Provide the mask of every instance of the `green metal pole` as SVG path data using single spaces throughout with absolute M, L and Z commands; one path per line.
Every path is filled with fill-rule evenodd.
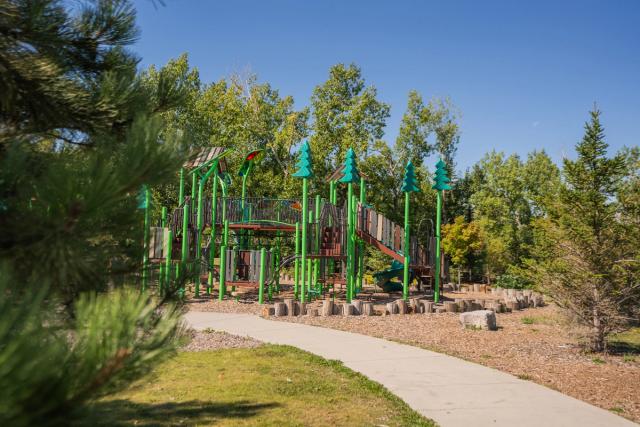
M 308 179 L 303 177 L 303 190 L 302 213 L 302 232 L 301 243 L 302 247 L 301 250 L 301 262 L 302 266 L 301 277 L 300 300 L 303 304 L 306 301 L 305 284 L 306 258 L 307 254 L 307 240 L 308 218 L 307 220 L 308 212 Z
M 193 172 L 192 176 L 191 197 L 191 212 L 195 211 L 196 207 L 195 202 L 196 202 L 195 198 L 196 194 L 196 187 L 197 175 L 196 177 L 197 172 Z
M 219 270 L 220 274 L 219 283 L 219 295 L 218 297 L 219 301 L 222 301 L 226 292 L 226 251 L 227 248 L 225 244 L 220 247 L 220 265 Z
M 217 200 L 218 178 L 215 174 L 213 178 L 212 200 L 211 241 L 210 245 L 209 260 L 209 270 L 208 285 L 207 294 L 209 294 L 213 286 L 213 273 L 215 265 L 216 245 L 216 234 L 217 212 Z
M 333 196 L 334 196 L 335 186 L 335 181 L 330 181 L 329 194 L 329 201 L 330 203 L 334 203 Z
M 198 298 L 200 293 L 201 252 L 202 230 L 202 220 L 203 196 L 204 186 L 206 182 L 200 180 L 198 184 L 197 203 L 196 235 L 196 270 L 195 297 Z
M 404 249 L 404 258 L 403 281 L 403 298 L 405 301 L 408 300 L 409 292 L 409 276 L 410 254 L 410 232 L 409 225 L 410 203 L 410 193 L 405 191 L 405 204 L 404 227 L 404 236 L 405 240 Z
M 188 258 L 188 233 L 189 211 L 189 204 L 185 204 L 183 207 L 183 219 L 182 236 L 181 259 L 182 269 L 181 274 L 187 273 L 186 263 Z
M 184 192 L 185 188 L 184 173 L 184 168 L 180 168 L 180 174 L 179 195 L 179 207 L 180 205 L 181 207 L 184 202 Z
M 150 214 L 150 192 L 149 188 L 145 185 L 145 199 L 144 222 L 144 236 L 143 251 L 144 249 L 143 258 L 142 287 L 142 291 L 145 291 L 147 286 L 149 271 L 149 236 Z
M 272 299 L 272 292 L 273 284 L 277 283 L 277 276 L 273 277 L 276 273 L 276 262 L 275 264 L 276 259 L 275 248 L 271 248 L 269 252 L 270 252 L 271 267 L 270 272 L 271 270 L 271 278 L 269 278 L 268 295 L 268 300 L 271 301 Z
M 163 228 L 167 227 L 167 207 L 162 206 L 161 217 L 161 225 Z
M 358 290 L 361 291 L 363 287 L 364 263 L 364 242 L 359 241 L 358 245 L 359 251 L 358 282 Z M 363 208 L 366 201 L 366 186 L 364 178 L 360 176 L 360 203 Z M 357 214 L 357 208 L 356 210 L 356 216 Z
M 436 263 L 434 298 L 434 302 L 439 303 L 440 291 L 441 260 L 441 252 L 440 248 L 441 238 L 441 221 L 442 199 L 442 191 L 438 189 L 437 194 L 436 231 L 436 252 L 435 263 Z
M 313 266 L 312 259 L 308 259 L 307 262 L 307 287 L 306 285 L 307 300 L 309 300 L 309 295 L 310 291 L 312 288 L 312 281 L 313 277 L 312 274 Z
M 227 220 L 226 219 L 224 223 L 223 238 L 223 242 L 226 247 L 228 245 L 229 229 L 229 221 Z
M 266 261 L 266 249 L 261 247 L 260 258 L 259 283 L 259 304 L 264 304 L 264 292 Z
M 172 247 L 173 233 L 170 229 L 168 235 L 167 249 L 167 253 L 165 256 L 165 276 L 166 274 L 165 281 L 165 288 L 169 288 L 171 281 L 171 275 Z
M 299 261 L 297 257 L 300 252 L 300 223 L 297 221 L 295 231 L 295 255 L 296 257 L 294 261 L 294 298 L 298 299 L 299 285 Z
M 323 230 L 320 229 L 321 225 L 320 223 L 321 207 L 321 199 L 320 195 L 316 195 L 315 204 L 315 212 L 314 219 L 316 223 L 316 229 L 315 250 L 316 254 L 319 254 Z M 316 258 L 314 261 L 313 281 L 314 289 L 317 285 L 317 282 L 320 265 L 320 259 Z
M 353 185 L 350 181 L 348 184 L 347 207 L 347 227 L 348 231 L 347 252 L 347 296 L 346 294 L 347 303 L 351 303 L 353 295 L 352 289 L 353 285 L 354 263 L 353 219 L 352 211 L 353 199 Z

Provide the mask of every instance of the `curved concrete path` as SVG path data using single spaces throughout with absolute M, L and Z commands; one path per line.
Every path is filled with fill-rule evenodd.
M 490 368 L 438 353 L 363 335 L 294 323 L 267 320 L 253 315 L 200 312 L 186 313 L 186 321 L 195 329 L 209 328 L 276 344 L 291 345 L 326 358 L 340 360 L 348 367 L 383 385 L 406 402 L 415 410 L 439 423 L 442 427 L 471 426 L 502 426 L 541 427 L 561 426 L 602 427 L 635 426 L 636 424 L 604 410 L 536 384 Z

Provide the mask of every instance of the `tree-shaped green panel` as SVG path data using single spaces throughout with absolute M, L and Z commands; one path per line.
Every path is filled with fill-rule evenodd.
M 347 151 L 344 166 L 344 175 L 339 181 L 343 183 L 356 183 L 360 181 L 360 175 L 356 165 L 355 153 L 351 148 Z
M 297 171 L 293 175 L 294 177 L 303 178 L 309 178 L 313 177 L 311 154 L 310 146 L 306 140 L 300 149 L 300 153 L 298 161 L 296 164 Z
M 439 191 L 446 190 L 450 190 L 453 188 L 449 184 L 450 180 L 448 176 L 447 177 L 446 164 L 441 160 L 439 160 L 436 165 L 436 171 L 434 177 L 434 184 L 432 188 Z
M 401 189 L 404 192 L 418 192 L 420 191 L 417 180 L 415 174 L 415 168 L 410 160 L 405 167 L 405 172 Z

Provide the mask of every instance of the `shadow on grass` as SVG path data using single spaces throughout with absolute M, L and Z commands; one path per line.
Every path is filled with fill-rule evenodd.
M 128 400 L 112 400 L 94 404 L 88 417 L 77 424 L 83 426 L 105 425 L 114 426 L 134 425 L 141 426 L 176 425 L 187 423 L 187 425 L 208 424 L 215 422 L 221 422 L 231 419 L 247 419 L 258 415 L 263 411 L 281 406 L 277 403 L 253 403 L 248 401 L 220 402 L 200 401 L 196 400 L 184 402 L 170 402 L 153 404 L 132 402 Z
M 640 345 L 635 344 L 621 341 L 613 341 L 608 343 L 607 348 L 607 352 L 611 354 L 618 355 L 626 355 L 624 354 L 633 355 L 640 355 Z

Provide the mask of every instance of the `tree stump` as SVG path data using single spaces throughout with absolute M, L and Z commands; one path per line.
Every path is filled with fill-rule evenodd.
M 301 303 L 296 301 L 294 305 L 295 309 L 295 314 L 296 316 L 301 315 L 305 315 L 307 311 L 306 303 Z
M 458 304 L 452 301 L 445 301 L 444 304 L 444 308 L 446 312 L 452 312 L 454 313 L 458 311 Z
M 401 299 L 399 299 L 395 301 L 396 307 L 397 305 L 397 310 L 398 314 L 407 314 L 408 310 L 408 306 L 405 300 Z
M 482 299 L 476 299 L 474 302 L 481 308 L 479 309 L 483 309 L 485 308 L 486 300 Z
M 274 315 L 277 317 L 282 317 L 287 315 L 287 307 L 285 303 L 283 302 L 278 302 L 274 304 Z
M 340 304 L 334 304 L 333 309 L 333 314 L 336 315 L 342 315 L 343 311 L 342 310 L 342 305 Z
M 473 292 L 478 293 L 480 292 L 480 284 L 473 284 Z
M 267 317 L 271 316 L 275 314 L 275 310 L 274 307 L 268 306 L 266 306 L 262 308 L 261 316 L 263 317 Z
M 353 312 L 354 315 L 358 315 L 362 314 L 362 309 L 363 301 L 361 300 L 352 300 Z
M 314 317 L 318 316 L 318 309 L 316 308 L 309 308 L 308 310 L 307 308 L 306 315 L 309 317 Z
M 422 300 L 421 303 L 423 308 L 422 309 L 422 313 L 429 314 L 433 313 L 434 303 L 430 301 Z
M 374 314 L 374 310 L 373 303 L 369 302 L 363 302 L 361 310 L 363 310 L 361 312 L 363 316 L 371 316 Z
M 332 300 L 328 299 L 323 300 L 322 311 L 322 316 L 324 317 L 333 315 L 334 308 L 334 304 Z
M 440 314 L 440 313 L 444 313 L 445 312 L 445 308 L 441 306 L 437 306 L 435 309 L 435 313 Z
M 518 301 L 511 300 L 506 302 L 506 308 L 511 311 L 515 311 L 519 310 L 519 305 Z
M 349 316 L 353 315 L 354 311 L 354 307 L 352 304 L 348 303 L 343 303 L 342 306 L 342 315 L 345 316 Z
M 398 309 L 397 305 L 393 302 L 390 302 L 386 304 L 386 311 L 384 311 L 388 314 L 396 314 L 398 313 Z
M 284 303 L 286 306 L 287 310 L 287 314 L 290 316 L 295 316 L 295 303 L 294 299 L 288 298 L 289 299 L 284 299 Z
M 412 298 L 411 300 L 410 298 L 410 303 L 411 311 L 416 314 L 422 313 L 422 306 L 420 303 L 421 300 L 418 298 Z

